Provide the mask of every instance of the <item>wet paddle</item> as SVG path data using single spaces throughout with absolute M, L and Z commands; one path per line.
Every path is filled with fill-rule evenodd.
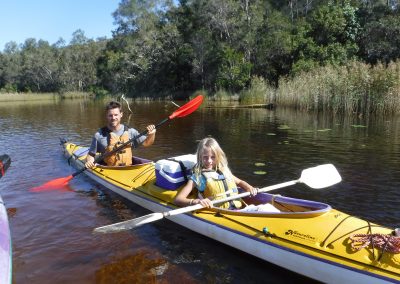
M 179 118 L 184 117 L 190 114 L 196 110 L 202 103 L 204 99 L 202 95 L 198 95 L 187 103 L 180 107 L 176 110 L 169 116 L 160 122 L 155 126 L 157 128 L 167 122 L 175 118 Z M 72 179 L 86 170 L 88 168 L 83 168 L 69 176 L 55 179 L 44 184 L 38 187 L 32 188 L 31 191 L 43 191 L 61 187 L 65 185 Z M 147 129 L 137 136 L 120 145 L 120 146 L 109 152 L 103 154 L 97 157 L 94 162 L 97 163 L 101 162 L 104 158 L 117 152 L 140 137 L 147 134 Z
M 298 183 L 303 183 L 314 189 L 319 189 L 331 186 L 341 181 L 341 176 L 332 164 L 326 164 L 306 169 L 302 171 L 300 179 L 265 187 L 258 190 L 258 192 L 265 192 L 297 184 Z M 132 229 L 148 223 L 156 221 L 167 217 L 189 212 L 204 208 L 201 204 L 194 205 L 160 213 L 154 213 L 133 219 L 100 227 L 94 229 L 93 233 L 113 233 Z M 217 204 L 251 195 L 248 191 L 240 194 L 228 197 L 220 200 L 212 201 L 213 204 Z

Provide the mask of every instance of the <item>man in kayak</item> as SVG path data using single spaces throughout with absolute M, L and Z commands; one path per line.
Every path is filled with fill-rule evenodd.
M 123 115 L 121 104 L 115 101 L 111 101 L 106 106 L 106 114 L 107 126 L 99 129 L 95 134 L 92 140 L 91 146 L 90 146 L 85 165 L 88 168 L 92 168 L 95 166 L 94 161 L 97 152 L 104 153 L 110 152 L 129 140 L 135 137 L 139 136 L 139 132 L 133 128 L 129 128 L 125 125 L 121 124 L 121 119 Z M 105 157 L 103 161 L 107 166 L 127 166 L 132 164 L 132 148 L 136 148 L 141 144 L 146 147 L 154 144 L 156 129 L 154 125 L 148 125 L 147 128 L 148 133 L 147 136 L 142 136 L 125 146 L 117 152 Z
M 193 170 L 193 174 L 188 182 L 178 194 L 175 199 L 175 204 L 182 206 L 188 206 L 196 204 L 201 204 L 205 207 L 209 208 L 213 207 L 211 200 L 223 199 L 232 195 L 238 194 L 238 186 L 248 192 L 253 196 L 257 194 L 257 189 L 246 182 L 233 175 L 229 169 L 226 156 L 216 140 L 212 138 L 205 138 L 199 142 L 197 153 L 197 162 Z M 219 208 L 248 211 L 259 211 L 280 212 L 270 204 L 255 205 L 247 206 L 241 199 L 237 199 L 217 205 Z M 196 187 L 198 191 L 198 198 L 188 198 L 192 191 Z

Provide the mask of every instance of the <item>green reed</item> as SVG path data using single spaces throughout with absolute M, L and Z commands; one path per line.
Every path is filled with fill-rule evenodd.
M 253 104 L 272 103 L 274 100 L 275 92 L 274 88 L 269 85 L 262 77 L 253 77 L 251 81 L 250 86 L 249 88 L 244 90 L 239 94 L 240 100 L 241 103 L 246 104 Z
M 94 97 L 94 94 L 86 92 L 72 91 L 68 91 L 70 92 L 65 92 L 59 95 L 64 99 L 76 99 L 85 98 Z
M 0 93 L 0 101 L 11 101 L 9 102 L 16 101 L 28 101 L 49 100 L 69 99 L 82 98 L 87 98 L 92 96 L 91 94 L 83 92 L 67 92 L 62 94 L 54 93 Z
M 42 93 L 0 93 L 0 101 L 4 101 L 4 102 L 8 101 L 12 102 L 13 101 L 26 101 L 45 100 L 52 100 L 56 98 L 56 94 Z
M 392 114 L 400 111 L 400 62 L 393 62 L 387 65 L 379 64 L 373 66 L 359 62 L 351 62 L 344 66 L 329 66 L 317 68 L 309 72 L 300 74 L 293 78 L 282 78 L 276 91 L 276 103 L 280 105 L 293 106 L 300 109 L 307 110 L 333 110 L 334 112 L 366 114 L 373 113 Z
M 236 95 L 231 94 L 227 91 L 223 89 L 219 89 L 213 96 L 209 96 L 208 99 L 211 101 L 215 101 L 219 102 L 224 101 L 229 101 L 234 100 L 235 96 Z

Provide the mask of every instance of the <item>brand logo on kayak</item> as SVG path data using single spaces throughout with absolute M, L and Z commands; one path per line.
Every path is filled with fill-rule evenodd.
M 289 235 L 294 237 L 304 239 L 304 240 L 315 241 L 315 237 L 312 236 L 308 234 L 304 234 L 300 232 L 291 230 L 290 229 L 285 232 L 285 235 Z

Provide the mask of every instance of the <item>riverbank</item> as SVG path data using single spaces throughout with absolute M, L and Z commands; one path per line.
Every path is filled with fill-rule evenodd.
M 93 98 L 94 96 L 93 94 L 84 92 L 67 92 L 62 94 L 54 93 L 0 93 L 0 102 L 26 101 L 52 100 L 65 99 L 72 99 Z
M 271 86 L 263 77 L 253 77 L 248 87 L 235 94 L 222 89 L 212 93 L 202 90 L 193 93 L 192 97 L 200 92 L 205 95 L 206 100 L 213 104 L 223 103 L 225 105 L 268 105 L 276 107 L 283 106 L 308 111 L 330 111 L 350 115 L 354 114 L 359 115 L 378 114 L 391 115 L 400 113 L 400 62 L 392 62 L 386 65 L 382 64 L 371 65 L 355 61 L 342 66 L 327 66 L 316 68 L 311 71 L 301 73 L 293 77 L 285 77 L 280 79 L 278 87 Z M 71 92 L 62 94 L 0 94 L 0 101 L 18 101 L 78 98 L 100 98 L 91 93 Z M 164 96 L 141 96 L 135 93 L 136 97 L 126 97 L 128 101 L 173 100 L 174 95 Z M 99 96 L 104 99 L 115 99 L 121 96 L 108 94 Z

